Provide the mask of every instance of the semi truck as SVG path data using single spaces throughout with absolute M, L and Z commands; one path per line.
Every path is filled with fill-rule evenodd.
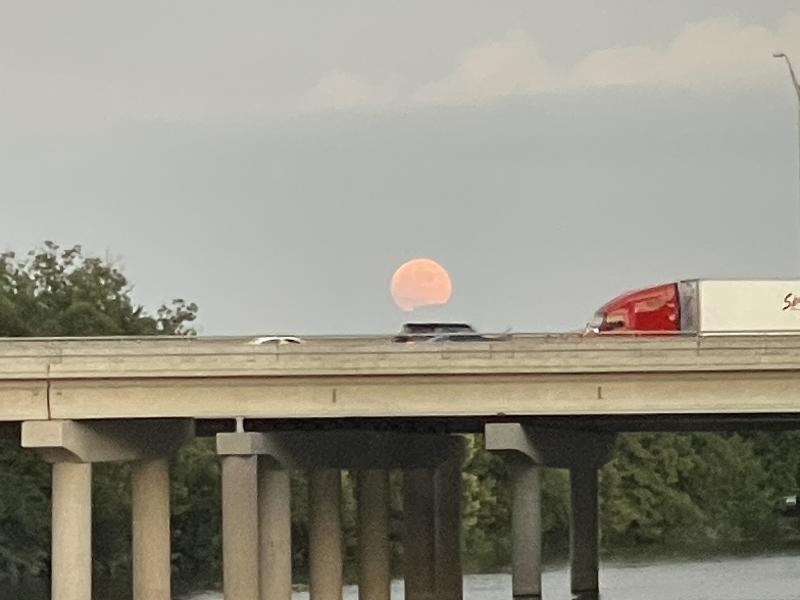
M 622 334 L 689 334 L 702 336 L 721 335 L 776 334 L 800 334 L 800 280 L 702 280 L 696 279 L 663 284 L 622 294 L 601 307 L 587 326 L 587 332 L 605 335 Z

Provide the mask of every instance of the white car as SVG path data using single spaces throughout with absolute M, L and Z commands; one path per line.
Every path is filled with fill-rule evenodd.
M 393 337 L 394 341 L 409 343 L 420 341 L 431 342 L 454 341 L 469 342 L 504 341 L 510 339 L 511 335 L 507 332 L 499 336 L 478 334 L 474 328 L 465 323 L 451 323 L 427 322 L 425 323 L 405 323 L 398 334 Z
M 304 342 L 301 338 L 292 336 L 264 336 L 255 338 L 248 343 L 254 345 L 277 344 L 277 345 L 294 344 L 300 344 Z

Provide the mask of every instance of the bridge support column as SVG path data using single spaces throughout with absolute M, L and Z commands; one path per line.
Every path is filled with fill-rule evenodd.
M 91 480 L 92 462 L 151 461 L 136 465 L 132 482 L 133 492 L 134 581 L 136 600 L 143 598 L 158 600 L 169 597 L 170 554 L 169 549 L 169 481 L 166 461 L 160 459 L 171 454 L 194 434 L 193 421 L 186 419 L 131 419 L 94 421 L 52 420 L 24 421 L 21 428 L 21 445 L 36 452 L 53 465 L 52 514 L 52 600 L 91 600 Z
M 91 510 L 91 464 L 79 463 L 55 462 L 52 467 L 52 559 L 51 574 L 52 600 L 92 600 Z
M 279 483 L 276 469 L 302 469 L 309 473 L 310 551 L 310 593 L 312 600 L 340 600 L 342 593 L 342 549 L 340 509 L 341 469 L 359 470 L 360 574 L 362 598 L 383 600 L 390 587 L 390 551 L 388 545 L 388 493 L 387 470 L 394 468 L 408 469 L 405 483 L 408 487 L 407 536 L 409 547 L 418 544 L 422 550 L 422 557 L 412 549 L 409 553 L 416 562 L 409 566 L 411 595 L 426 600 L 435 599 L 437 572 L 444 581 L 454 581 L 447 585 L 453 598 L 460 598 L 460 481 L 460 467 L 446 467 L 434 481 L 435 467 L 458 458 L 458 465 L 463 461 L 463 440 L 448 435 L 395 433 L 361 430 L 346 430 L 322 432 L 278 431 L 260 433 L 241 431 L 217 434 L 217 450 L 220 455 L 259 456 L 259 487 L 260 525 L 262 565 L 260 574 L 262 594 L 274 593 L 277 600 L 283 600 L 290 581 L 288 552 L 273 551 L 287 562 L 267 558 L 267 548 L 289 547 L 289 519 L 288 478 Z M 441 502 L 436 505 L 436 484 L 440 487 Z M 287 532 L 284 538 L 276 539 L 278 530 Z
M 464 457 L 463 440 L 458 438 L 461 444 L 454 448 L 451 458 L 440 466 L 436 473 L 436 580 L 438 600 L 463 600 L 463 575 L 461 555 L 462 521 L 461 503 L 462 499 L 462 469 Z
M 132 550 L 133 600 L 171 600 L 170 495 L 169 464 L 167 459 L 162 458 L 137 462 L 133 467 L 131 483 L 132 487 Z
M 341 600 L 343 583 L 342 541 L 340 508 L 341 498 L 341 472 L 337 469 L 315 469 L 310 472 L 309 481 L 309 510 L 310 514 L 309 535 L 309 600 Z
M 485 426 L 486 448 L 506 455 L 511 464 L 523 468 L 514 474 L 514 490 L 515 494 L 512 520 L 514 532 L 514 598 L 539 598 L 541 593 L 541 533 L 540 496 L 538 474 L 531 470 L 538 465 L 570 469 L 572 486 L 571 571 L 572 593 L 582 600 L 589 600 L 598 598 L 598 562 L 599 548 L 597 471 L 611 456 L 616 438 L 613 433 L 566 429 L 544 429 L 525 427 L 518 423 L 498 423 Z
M 404 513 L 404 535 L 403 540 L 404 556 L 405 596 L 406 600 L 436 600 L 436 560 L 435 537 L 436 526 L 435 509 L 435 470 L 431 468 L 421 468 L 404 471 L 403 507 Z
M 259 538 L 257 492 L 257 455 L 228 455 L 222 457 L 222 543 L 223 565 L 223 591 L 225 600 L 259 600 Z
M 358 540 L 358 557 L 359 575 L 358 586 L 359 600 L 390 600 L 391 574 L 391 550 L 389 540 L 389 474 L 387 470 L 361 470 L 357 476 L 357 499 L 359 535 Z
M 575 466 L 570 470 L 572 507 L 571 512 L 570 545 L 571 579 L 571 590 L 577 600 L 596 600 L 599 596 L 599 533 L 598 510 L 598 470 L 592 465 Z
M 287 470 L 278 468 L 265 457 L 259 457 L 258 474 L 259 535 L 260 541 L 260 600 L 291 600 L 292 551 L 291 546 L 291 504 L 290 475 Z
M 511 525 L 512 543 L 512 593 L 514 600 L 541 600 L 542 554 L 541 555 L 542 540 L 540 467 L 534 464 L 519 462 L 511 465 L 512 489 L 512 521 Z

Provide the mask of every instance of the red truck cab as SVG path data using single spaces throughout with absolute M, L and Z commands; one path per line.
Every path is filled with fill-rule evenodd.
M 634 332 L 663 333 L 678 332 L 681 328 L 681 316 L 678 284 L 670 283 L 623 294 L 608 302 L 598 310 L 589 325 L 589 330 L 599 333 L 627 333 Z
M 612 300 L 599 309 L 586 331 L 601 334 L 684 334 L 702 336 L 741 335 L 800 335 L 800 279 L 697 279 L 674 282 L 626 293 Z

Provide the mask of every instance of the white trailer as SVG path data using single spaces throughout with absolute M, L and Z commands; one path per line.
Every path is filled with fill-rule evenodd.
M 701 335 L 794 334 L 800 334 L 800 280 L 704 280 L 680 281 L 626 293 L 612 300 L 598 310 L 589 326 L 589 330 L 602 334 L 619 334 L 626 333 L 659 334 L 682 333 Z

